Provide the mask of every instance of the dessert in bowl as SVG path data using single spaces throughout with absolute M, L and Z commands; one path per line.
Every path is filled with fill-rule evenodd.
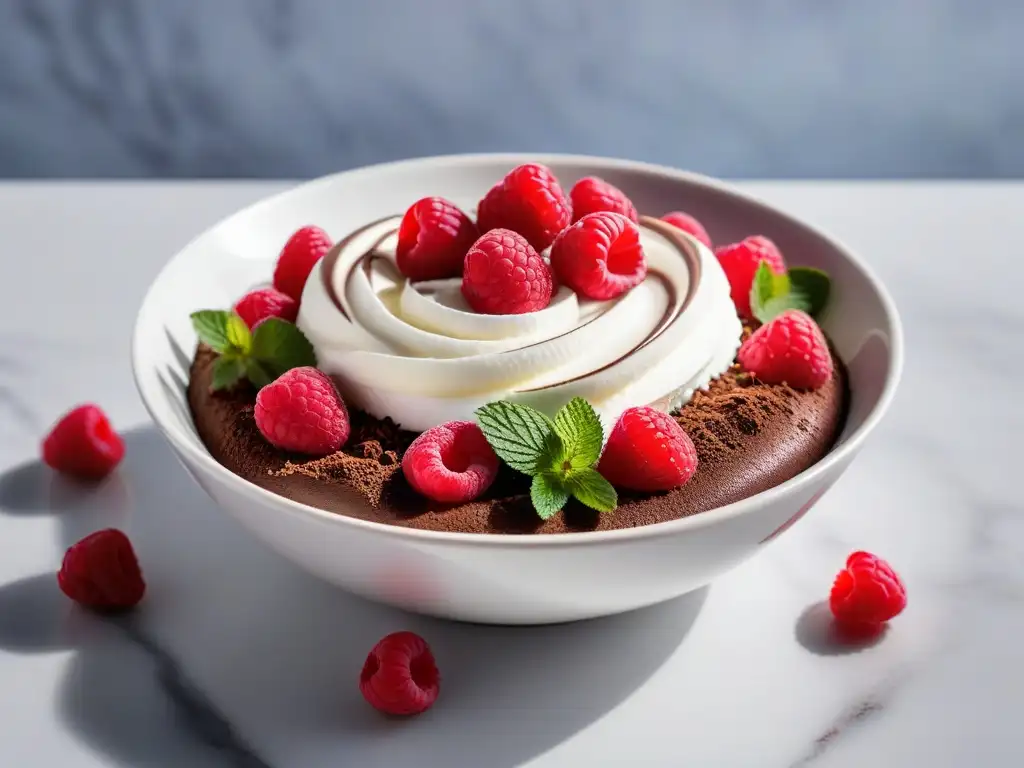
M 884 290 L 853 255 L 818 231 L 709 179 L 642 164 L 593 158 L 486 155 L 424 159 L 367 168 L 314 181 L 237 213 L 192 242 L 162 271 L 141 308 L 134 341 L 135 374 L 145 403 L 186 467 L 221 506 L 289 559 L 354 592 L 405 608 L 451 618 L 500 623 L 554 622 L 609 614 L 659 602 L 704 585 L 798 520 L 841 473 L 887 406 L 899 377 L 901 342 L 898 318 Z M 686 220 L 656 218 L 678 208 L 697 216 L 714 238 L 715 252 Z

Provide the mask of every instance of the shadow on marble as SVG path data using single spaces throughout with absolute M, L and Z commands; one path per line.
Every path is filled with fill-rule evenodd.
M 805 649 L 817 655 L 832 656 L 855 654 L 873 647 L 882 641 L 888 632 L 888 626 L 883 626 L 881 630 L 870 636 L 859 639 L 853 639 L 843 636 L 838 632 L 827 602 L 821 601 L 811 605 L 802 612 L 795 626 L 795 636 L 798 643 Z
M 0 648 L 26 653 L 45 652 L 70 648 L 77 643 L 75 628 L 78 611 L 72 607 L 58 589 L 55 568 L 53 572 L 25 578 L 0 587 Z
M 493 627 L 453 623 L 405 613 L 355 598 L 300 571 L 237 527 L 189 478 L 153 427 L 126 433 L 126 458 L 116 474 L 97 487 L 73 486 L 38 465 L 25 465 L 0 476 L 0 504 L 9 515 L 48 512 L 58 516 L 59 552 L 93 530 L 114 525 L 128 532 L 138 552 L 148 587 L 145 601 L 133 615 L 116 620 L 95 618 L 76 609 L 59 594 L 53 572 L 0 586 L 0 648 L 21 653 L 75 649 L 57 706 L 71 731 L 122 765 L 175 766 L 183 764 L 180 750 L 167 747 L 172 735 L 220 764 L 251 767 L 301 764 L 313 768 L 340 765 L 519 765 L 555 747 L 617 706 L 655 673 L 683 641 L 699 615 L 707 589 L 623 616 L 549 627 Z M 366 653 L 380 636 L 403 628 L 418 632 L 430 642 L 442 672 L 441 697 L 433 709 L 417 719 L 398 720 L 381 717 L 362 700 L 356 683 Z
M 15 516 L 26 515 L 76 514 L 83 510 L 94 509 L 125 510 L 128 505 L 128 491 L 123 475 L 117 472 L 97 483 L 80 482 L 58 475 L 40 461 L 36 460 L 9 469 L 0 474 L 0 512 Z

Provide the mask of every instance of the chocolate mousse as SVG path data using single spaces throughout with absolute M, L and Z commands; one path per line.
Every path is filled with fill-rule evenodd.
M 781 483 L 816 463 L 830 450 L 843 426 L 848 401 L 846 372 L 836 355 L 833 377 L 823 388 L 807 391 L 760 383 L 733 367 L 673 415 L 695 444 L 700 462 L 695 475 L 681 488 L 657 494 L 620 493 L 618 509 L 604 515 L 571 500 L 562 513 L 542 522 L 530 502 L 530 478 L 502 465 L 498 478 L 482 499 L 460 505 L 443 505 L 414 493 L 401 472 L 401 454 L 416 436 L 387 419 L 377 419 L 353 408 L 350 412 L 352 432 L 346 445 L 336 454 L 316 459 L 283 452 L 270 445 L 258 431 L 253 415 L 256 389 L 244 381 L 230 391 L 210 392 L 215 353 L 201 346 L 192 365 L 188 396 L 198 434 L 215 459 L 236 474 L 272 492 L 324 510 L 381 523 L 440 531 L 476 533 L 560 533 L 627 528 L 672 520 L 706 511 L 751 496 Z
M 198 434 L 214 458 L 233 473 L 274 493 L 326 511 L 387 525 L 470 534 L 583 532 L 645 526 L 704 512 L 762 492 L 803 472 L 828 453 L 843 427 L 848 404 L 847 373 L 814 318 L 827 305 L 831 282 L 822 270 L 787 264 L 775 243 L 758 234 L 712 251 L 700 226 L 640 215 L 622 191 L 595 177 L 578 180 L 568 200 L 549 168 L 527 163 L 512 170 L 483 197 L 473 217 L 443 197 L 423 197 L 405 211 L 358 227 L 335 245 L 317 227 L 300 228 L 287 242 L 274 269 L 274 287 L 250 291 L 231 310 L 205 309 L 191 315 L 200 343 L 192 364 L 187 396 Z

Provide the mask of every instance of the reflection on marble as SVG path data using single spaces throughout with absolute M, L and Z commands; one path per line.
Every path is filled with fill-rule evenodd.
M 1012 469 L 1024 417 L 1014 398 L 1020 373 L 1007 351 L 1024 332 L 1024 316 L 1013 285 L 1004 278 L 1005 244 L 1024 238 L 1024 185 L 792 184 L 748 184 L 750 191 L 821 224 L 866 256 L 890 287 L 905 316 L 908 355 L 904 384 L 891 413 L 848 472 L 803 518 L 749 562 L 697 594 L 629 615 L 557 627 L 507 628 L 459 625 L 402 613 L 348 596 L 300 572 L 234 526 L 191 481 L 147 421 L 131 385 L 126 338 L 143 291 L 167 255 L 207 223 L 280 185 L 0 185 L 0 220 L 10 251 L 34 258 L 0 260 L 0 281 L 11 286 L 0 341 L 0 536 L 0 703 L 5 725 L 0 765 L 125 766 L 496 766 L 624 765 L 773 766 L 1010 766 L 1024 762 L 1017 721 L 1024 699 L 1018 640 L 1024 630 L 1024 515 Z M 137 546 L 150 591 L 139 611 L 121 620 L 100 620 L 74 608 L 59 594 L 53 576 L 65 547 L 92 530 L 123 526 Z M 854 547 L 874 550 L 894 563 L 910 588 L 909 608 L 882 637 L 855 649 L 835 641 L 822 603 L 835 572 Z M 362 701 L 355 683 L 366 652 L 380 636 L 403 627 L 423 634 L 435 650 L 443 676 L 441 698 L 431 711 L 409 722 L 381 718 Z M 101 403 L 125 431 L 128 450 L 120 471 L 90 489 L 55 477 L 36 461 L 39 436 L 62 409 L 87 397 Z M 103 286 L 104 301 L 85 313 L 77 310 L 89 285 Z
M 112 3 L 105 0 L 8 0 L 0 4 L 0 177 L 306 177 L 373 162 L 419 155 L 469 151 L 544 150 L 633 157 L 732 177 L 1020 177 L 1024 172 L 1024 91 L 1018 86 L 1024 52 L 1017 39 L 1024 24 L 1024 5 L 1014 0 L 891 0 L 885 3 L 787 2 L 766 7 L 757 0 L 637 0 L 527 0 L 471 3 L 455 0 L 328 3 L 320 0 L 242 0 Z

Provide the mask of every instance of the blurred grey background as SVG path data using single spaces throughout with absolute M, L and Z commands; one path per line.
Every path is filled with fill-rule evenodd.
M 494 150 L 550 150 L 632 157 L 730 177 L 1024 177 L 1024 1 L 1012 0 L 375 0 L 0 0 L 0 177 L 307 177 L 378 161 L 427 154 Z

